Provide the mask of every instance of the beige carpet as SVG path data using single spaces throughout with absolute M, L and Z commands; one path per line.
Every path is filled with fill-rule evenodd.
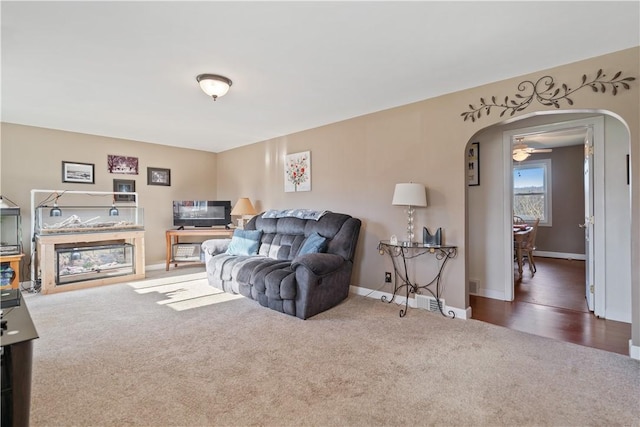
M 218 293 L 207 285 L 202 273 L 47 295 L 29 295 L 25 298 L 41 338 L 35 341 L 31 426 L 243 426 L 247 425 L 296 426 L 535 425 L 582 426 L 640 425 L 640 362 L 621 355 L 543 338 L 472 320 L 453 320 L 414 308 L 401 320 L 397 306 L 353 295 L 336 308 L 304 321 L 262 307 L 253 301 Z

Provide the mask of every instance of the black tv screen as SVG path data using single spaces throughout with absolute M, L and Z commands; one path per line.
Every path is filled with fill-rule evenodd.
M 187 201 L 173 201 L 173 226 L 182 227 L 188 226 L 201 227 L 226 226 L 231 223 L 231 201 L 225 201 L 189 200 Z

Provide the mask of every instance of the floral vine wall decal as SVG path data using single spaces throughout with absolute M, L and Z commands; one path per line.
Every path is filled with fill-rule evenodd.
M 557 86 L 552 76 L 543 76 L 535 82 L 528 80 L 521 82 L 518 86 L 518 92 L 512 100 L 507 95 L 502 103 L 498 103 L 494 95 L 488 103 L 484 98 L 480 98 L 479 108 L 469 103 L 469 110 L 461 114 L 465 122 L 469 119 L 473 122 L 482 117 L 483 113 L 488 116 L 492 109 L 502 110 L 499 117 L 503 117 L 508 111 L 510 116 L 527 108 L 532 102 L 536 101 L 543 105 L 560 108 L 560 101 L 566 101 L 568 105 L 574 105 L 570 95 L 586 87 L 590 87 L 595 92 L 606 93 L 608 88 L 614 96 L 622 89 L 630 89 L 630 82 L 634 81 L 635 77 L 622 77 L 622 72 L 618 71 L 612 78 L 608 79 L 601 68 L 592 80 L 587 80 L 587 75 L 583 75 L 580 86 L 574 89 L 564 84 Z

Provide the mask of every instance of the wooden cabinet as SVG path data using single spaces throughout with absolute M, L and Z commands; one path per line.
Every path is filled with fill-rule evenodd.
M 19 295 L 20 290 L 10 291 L 17 293 L 19 304 L 4 309 L 2 319 L 4 330 L 2 336 L 2 346 L 0 351 L 1 367 L 1 408 L 0 413 L 2 426 L 28 426 L 30 413 L 32 374 L 33 346 L 33 340 L 37 339 L 38 335 L 24 300 Z
M 10 268 L 16 273 L 11 281 L 10 287 L 13 289 L 18 289 L 20 284 L 20 262 L 24 255 L 25 254 L 18 254 L 12 255 L 0 256 L 0 264 L 9 264 Z

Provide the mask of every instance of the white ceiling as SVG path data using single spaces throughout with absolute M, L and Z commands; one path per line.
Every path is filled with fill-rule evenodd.
M 2 36 L 2 121 L 218 152 L 377 111 L 639 45 L 639 2 L 266 2 L 1 2 Z M 215 102 L 201 91 L 195 79 L 199 73 L 223 74 L 234 81 L 228 95 Z
M 517 142 L 514 137 L 514 145 L 521 142 L 532 148 L 549 148 L 562 147 L 576 145 L 584 145 L 587 134 L 587 131 L 585 127 L 578 127 L 576 128 L 570 128 L 557 131 L 545 131 L 533 134 L 520 136 L 521 141 Z

